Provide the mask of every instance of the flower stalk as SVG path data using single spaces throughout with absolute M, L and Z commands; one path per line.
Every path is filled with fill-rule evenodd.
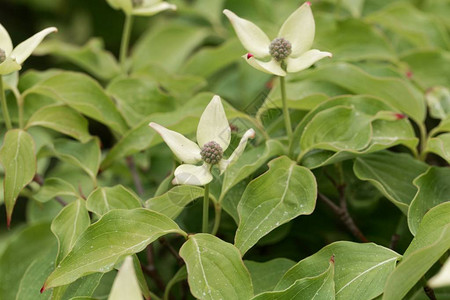
M 282 76 L 280 76 L 280 83 L 281 95 L 283 111 L 283 115 L 287 134 L 289 141 L 292 140 L 292 128 L 289 111 L 287 103 L 286 90 L 285 82 L 285 78 Z
M 209 217 L 209 184 L 206 184 L 204 187 L 204 193 L 203 206 L 202 225 L 202 232 L 204 233 L 208 233 Z
M 125 18 L 122 36 L 120 48 L 120 64 L 123 72 L 127 71 L 126 70 L 126 62 L 128 51 L 131 32 L 133 21 L 133 16 L 129 14 L 125 14 Z
M 0 74 L 0 99 L 2 110 L 3 116 L 5 121 L 5 125 L 7 129 L 8 130 L 12 129 L 12 125 L 8 110 L 7 101 L 4 90 L 3 82 L 3 78 Z

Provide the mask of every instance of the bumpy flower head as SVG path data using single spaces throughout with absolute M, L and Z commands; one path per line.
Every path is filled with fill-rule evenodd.
M 231 138 L 231 129 L 219 96 L 214 96 L 204 111 L 200 119 L 197 130 L 197 143 L 188 139 L 179 133 L 168 129 L 158 124 L 152 122 L 148 125 L 158 132 L 175 155 L 183 164 L 178 167 L 174 173 L 175 177 L 172 184 L 205 185 L 212 181 L 213 177 L 211 173 L 211 168 L 217 165 L 221 173 L 225 172 L 229 165 L 236 161 L 243 152 L 249 139 L 255 137 L 255 132 L 252 128 L 245 132 L 239 144 L 228 159 L 224 159 L 223 153 L 229 146 Z
M 278 62 L 283 61 L 292 53 L 292 46 L 290 42 L 283 38 L 275 38 L 271 43 L 269 47 L 269 52 L 272 57 Z

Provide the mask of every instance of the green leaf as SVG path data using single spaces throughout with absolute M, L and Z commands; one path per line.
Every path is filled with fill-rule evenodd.
M 175 71 L 184 63 L 191 52 L 204 40 L 207 35 L 207 31 L 201 28 L 184 23 L 180 24 L 173 23 L 171 24 L 162 24 L 156 27 L 143 36 L 138 42 L 133 52 L 132 59 L 133 69 L 138 70 L 151 64 L 156 64 L 169 71 Z
M 172 219 L 174 219 L 181 213 L 185 206 L 192 202 L 194 200 L 203 196 L 204 194 L 204 189 L 200 187 L 195 186 L 183 185 L 174 187 L 164 194 L 150 199 L 145 202 L 145 207 L 152 210 L 160 213 Z
M 56 248 L 56 241 L 50 230 L 50 227 L 48 223 L 42 223 L 28 226 L 16 233 L 10 240 L 4 251 L 1 253 L 0 260 L 0 299 L 15 299 L 19 288 L 20 281 L 27 269 L 32 263 L 35 260 L 52 248 Z M 39 288 L 37 290 L 39 293 Z
M 450 163 L 450 133 L 445 133 L 447 134 L 442 134 L 436 137 L 432 138 L 427 141 L 427 143 L 425 151 L 428 152 L 434 153 L 440 156 L 444 159 L 449 163 Z
M 383 300 L 391 300 L 402 299 L 407 293 L 425 274 L 442 255 L 450 248 L 450 202 L 446 202 L 433 208 L 424 216 L 416 235 L 412 242 L 406 251 L 402 260 L 398 266 L 390 276 L 385 287 Z
M 254 291 L 255 295 L 268 291 L 272 291 L 275 287 L 278 282 L 285 273 L 289 269 L 295 265 L 295 262 L 291 260 L 283 258 L 277 258 L 266 262 L 244 261 L 245 265 L 249 271 L 252 279 Z
M 53 151 L 53 154 L 62 160 L 78 167 L 88 174 L 95 184 L 97 179 L 96 177 L 99 167 L 101 156 L 99 141 L 97 139 L 93 139 L 86 143 L 80 143 L 72 140 L 60 139 L 54 142 L 52 151 Z
M 335 63 L 326 65 L 313 71 L 302 74 L 296 75 L 298 79 L 302 80 L 306 78 L 310 80 L 322 80 L 330 82 L 348 90 L 355 94 L 370 95 L 382 100 L 393 107 L 410 116 L 417 123 L 421 123 L 425 117 L 425 105 L 423 97 L 421 93 L 409 83 L 399 78 L 389 77 L 385 78 L 372 75 L 353 65 L 346 63 Z
M 106 80 L 110 79 L 116 76 L 120 73 L 120 69 L 116 60 L 112 54 L 104 49 L 104 43 L 101 39 L 93 38 L 81 47 L 68 44 L 58 40 L 50 40 L 44 42 L 33 52 L 38 55 L 52 55 L 63 58 L 85 70 L 98 78 Z
M 373 184 L 383 195 L 393 203 L 405 214 L 407 214 L 409 206 L 418 189 L 413 184 L 413 180 L 418 176 L 426 171 L 428 166 L 420 161 L 415 159 L 407 154 L 384 151 L 380 152 L 374 153 L 358 157 L 355 161 L 353 169 L 356 176 L 362 180 L 367 180 Z
M 425 98 L 429 107 L 430 115 L 434 118 L 443 120 L 450 116 L 450 90 L 442 86 L 436 86 L 427 91 Z
M 271 292 L 266 292 L 255 297 L 251 300 L 267 300 L 284 299 L 288 300 L 303 299 L 318 299 L 329 300 L 335 299 L 335 285 L 333 280 L 334 276 L 334 263 L 332 258 L 329 263 L 329 267 L 321 274 L 317 276 L 300 279 L 296 281 L 291 286 L 284 290 Z
M 33 260 L 24 273 L 20 281 L 19 288 L 15 300 L 45 300 L 49 299 L 53 296 L 48 290 L 43 293 L 39 293 L 43 282 L 51 272 L 54 267 L 55 257 L 55 253 L 54 249 L 53 249 Z
M 117 132 L 121 134 L 127 130 L 127 126 L 125 122 L 111 99 L 105 93 L 100 85 L 91 78 L 81 73 L 67 72 L 62 72 L 38 83 L 26 91 L 23 95 L 24 98 L 31 94 L 37 94 L 46 96 L 63 103 L 83 114 L 106 125 Z
M 77 198 L 80 197 L 77 190 L 71 184 L 64 180 L 58 177 L 51 177 L 45 179 L 44 183 L 41 187 L 36 194 L 33 195 L 33 199 L 43 203 L 48 201 L 58 196 L 68 196 Z
M 133 259 L 131 256 L 127 256 L 124 261 L 120 268 L 113 285 L 108 300 L 121 300 L 125 299 L 134 300 L 142 300 L 142 295 L 136 275 L 134 270 Z
M 274 229 L 285 223 L 303 214 L 311 214 L 315 207 L 315 202 L 317 195 L 317 185 L 314 175 L 306 168 L 299 166 L 295 162 L 284 156 L 269 162 L 269 170 L 265 173 L 254 180 L 248 185 L 238 205 L 238 211 L 240 220 L 235 239 L 235 244 L 243 256 L 261 238 Z
M 183 265 L 176 273 L 171 279 L 168 283 L 164 292 L 164 299 L 169 299 L 169 295 L 170 291 L 175 284 L 184 280 L 187 279 L 187 270 L 185 265 Z
M 174 99 L 160 90 L 158 83 L 144 76 L 139 77 L 125 78 L 113 81 L 107 88 L 107 92 L 115 99 L 117 107 L 129 125 L 134 126 L 138 124 L 150 114 L 160 112 L 165 112 L 173 110 L 175 106 Z
M 372 299 L 382 293 L 388 275 L 395 269 L 396 262 L 401 256 L 391 250 L 372 243 L 359 244 L 351 242 L 342 241 L 331 244 L 323 248 L 318 252 L 313 255 L 302 260 L 289 270 L 280 281 L 276 287 L 276 290 L 283 290 L 289 287 L 299 279 L 318 276 L 328 268 L 330 257 L 335 255 L 335 271 L 334 278 L 336 294 L 336 299 Z
M 238 161 L 237 161 L 228 168 L 224 175 L 223 180 L 221 193 L 219 201 L 221 201 L 229 190 L 238 183 L 244 179 L 249 176 L 264 164 L 272 157 L 276 155 L 282 154 L 284 151 L 283 145 L 279 141 L 273 140 L 268 140 L 265 144 L 255 148 L 249 150 L 244 152 Z
M 208 234 L 196 234 L 189 237 L 188 241 L 184 243 L 180 250 L 180 254 L 186 263 L 188 274 L 188 280 L 192 295 L 199 299 L 250 299 L 253 295 L 253 288 L 250 276 L 241 259 L 238 249 L 231 244 L 227 243 L 216 237 Z
M 42 126 L 62 133 L 77 139 L 82 143 L 86 142 L 92 138 L 89 133 L 87 120 L 77 112 L 69 107 L 61 105 L 57 105 L 53 106 L 46 106 L 40 109 L 31 116 L 26 126 L 28 128 L 35 126 Z
M 58 241 L 58 254 L 56 260 L 56 265 L 70 252 L 79 236 L 90 226 L 90 218 L 86 207 L 85 200 L 79 199 L 71 203 L 63 208 L 60 212 L 54 219 L 51 226 L 51 229 Z
M 26 132 L 19 129 L 10 130 L 5 134 L 2 148 L 0 150 L 0 162 L 4 169 L 4 179 L 3 183 L 4 201 L 6 207 L 7 219 L 7 225 L 9 226 L 15 203 L 20 192 L 33 178 L 36 172 L 35 144 L 32 137 Z
M 158 213 L 142 208 L 130 210 L 113 210 L 103 215 L 101 219 L 89 227 L 77 240 L 71 251 L 61 262 L 55 270 L 47 279 L 45 283 L 45 288 L 50 288 L 70 283 L 81 277 L 91 273 L 98 272 L 105 273 L 113 269 L 115 263 L 127 255 L 139 252 L 156 239 L 161 236 L 170 233 L 177 233 L 185 236 L 186 234 L 170 219 Z
M 70 284 L 69 285 L 57 287 L 53 289 L 52 300 L 61 300 L 59 299 L 66 300 L 71 299 L 75 297 L 89 297 L 93 295 L 96 289 L 99 285 L 102 278 L 104 274 L 100 273 L 94 273 L 81 278 Z M 54 267 L 54 266 L 47 275 L 40 283 L 42 283 L 50 274 Z
M 141 200 L 132 192 L 123 186 L 122 185 L 118 185 L 113 187 L 100 187 L 93 191 L 88 197 L 86 201 L 86 206 L 88 210 L 93 212 L 100 216 L 101 216 L 113 209 L 129 209 L 138 208 L 142 207 Z
M 140 289 L 140 290 L 144 296 L 145 299 L 151 299 L 151 293 L 148 287 L 147 282 L 142 269 L 141 264 L 137 255 L 133 254 L 132 256 L 133 260 L 134 270 L 136 274 L 136 276 Z
M 411 203 L 408 213 L 408 225 L 411 232 L 414 236 L 416 234 L 422 219 L 428 210 L 439 204 L 450 200 L 450 169 L 446 168 L 430 167 L 426 172 L 414 180 L 414 184 L 418 189 L 418 191 Z

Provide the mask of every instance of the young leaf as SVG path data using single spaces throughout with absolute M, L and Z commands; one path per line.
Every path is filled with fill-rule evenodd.
M 145 202 L 145 207 L 152 210 L 163 214 L 172 219 L 174 219 L 181 213 L 185 206 L 194 200 L 203 196 L 204 192 L 203 188 L 195 186 L 183 185 L 179 185 L 181 186 L 176 186 L 164 194 L 150 199 Z
M 336 299 L 372 299 L 382 293 L 387 277 L 394 269 L 397 261 L 400 257 L 400 255 L 389 249 L 371 243 L 361 244 L 350 242 L 341 241 L 328 245 L 313 255 L 300 261 L 285 274 L 276 287 L 276 290 L 283 290 L 289 287 L 299 279 L 318 276 L 326 270 L 329 264 L 329 259 L 333 254 L 335 257 L 335 271 L 334 278 L 336 294 Z
M 400 153 L 396 153 L 388 151 L 382 151 L 358 157 L 355 161 L 353 169 L 357 177 L 362 180 L 368 180 L 387 198 L 395 204 L 403 213 L 407 214 L 409 206 L 417 191 L 417 187 L 413 185 L 413 180 L 427 170 L 428 166 L 420 161 L 415 159 L 409 155 Z
M 317 185 L 314 175 L 307 169 L 298 165 L 287 157 L 283 156 L 269 162 L 269 170 L 265 173 L 251 182 L 247 187 L 238 206 L 238 210 L 240 221 L 235 238 L 235 245 L 240 250 L 243 255 L 261 238 L 274 229 L 300 215 L 312 213 L 315 207 L 315 202 L 317 195 Z
M 143 208 L 129 210 L 113 210 L 107 213 L 98 221 L 90 226 L 78 239 L 70 252 L 61 262 L 55 270 L 47 279 L 44 285 L 44 289 L 50 288 L 70 283 L 83 276 L 91 273 L 98 272 L 104 273 L 111 270 L 116 262 L 125 256 L 141 251 L 149 244 L 161 236 L 170 233 L 177 233 L 184 236 L 186 235 L 178 226 L 175 222 L 163 215 Z
M 423 174 L 414 180 L 414 184 L 419 190 L 412 201 L 408 211 L 408 225 L 412 234 L 415 235 L 425 213 L 430 209 L 439 204 L 450 200 L 450 168 L 445 168 L 431 167 Z
M 92 138 L 88 130 L 88 122 L 81 114 L 67 106 L 61 105 L 53 105 L 51 106 L 45 106 L 34 113 L 28 121 L 26 128 L 29 128 L 35 126 L 42 126 L 62 133 L 77 139 L 81 142 L 84 143 L 88 141 Z
M 74 245 L 77 239 L 90 225 L 90 218 L 86 206 L 85 201 L 81 199 L 78 199 L 63 208 L 60 212 L 54 219 L 51 226 L 52 231 L 58 240 L 58 247 L 59 249 L 56 261 L 56 265 L 68 254 Z
M 66 104 L 81 113 L 108 126 L 115 131 L 122 134 L 126 131 L 127 125 L 112 101 L 105 93 L 98 83 L 88 76 L 80 73 L 68 72 L 61 72 L 35 85 L 24 93 L 23 97 L 32 94 L 38 94 L 46 96 Z
M 450 133 L 445 133 L 447 134 L 442 134 L 436 137 L 429 139 L 427 143 L 425 151 L 428 152 L 434 153 L 440 156 L 444 159 L 449 163 L 450 163 Z
M 77 190 L 68 182 L 58 177 L 51 177 L 45 179 L 44 183 L 35 195 L 34 194 L 32 198 L 40 202 L 46 202 L 52 199 L 57 196 L 69 196 L 77 198 L 80 197 Z
M 241 259 L 238 249 L 231 244 L 227 243 L 216 237 L 208 234 L 196 234 L 189 237 L 188 241 L 181 247 L 180 254 L 186 263 L 188 274 L 188 280 L 191 291 L 195 298 L 212 300 L 219 299 L 250 299 L 253 295 L 253 288 L 250 276 Z
M 121 300 L 125 299 L 132 300 L 142 300 L 142 295 L 136 275 L 134 269 L 133 260 L 131 256 L 127 256 L 119 270 L 111 290 L 108 300 Z
M 138 208 L 142 207 L 141 200 L 132 192 L 123 186 L 122 185 L 118 185 L 113 187 L 100 187 L 93 191 L 88 197 L 86 201 L 86 206 L 88 210 L 93 212 L 100 216 L 104 215 L 104 214 L 113 209 L 129 209 Z
M 402 299 L 408 292 L 425 274 L 433 265 L 450 247 L 450 202 L 446 202 L 431 209 L 424 217 L 414 239 L 406 251 L 402 260 L 398 266 L 389 277 L 384 291 L 383 300 L 391 300 Z
M 0 151 L 0 162 L 4 169 L 4 179 L 3 183 L 4 189 L 4 202 L 6 207 L 7 219 L 7 225 L 9 226 L 15 203 L 20 192 L 33 178 L 36 172 L 35 144 L 32 137 L 26 132 L 19 129 L 9 130 L 4 137 L 3 145 Z
M 268 292 L 255 296 L 252 300 L 269 300 L 284 299 L 288 300 L 303 299 L 332 300 L 335 299 L 334 269 L 334 263 L 333 258 L 329 261 L 329 266 L 326 271 L 319 275 L 314 277 L 309 277 L 297 280 L 291 286 L 284 290 L 280 291 Z

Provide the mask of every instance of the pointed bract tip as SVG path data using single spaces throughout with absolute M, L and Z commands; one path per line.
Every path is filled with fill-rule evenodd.
M 397 120 L 399 120 L 403 119 L 407 117 L 405 114 L 397 113 L 395 113 L 395 116 Z
M 306 5 L 311 6 L 312 5 L 310 1 L 308 1 L 307 0 Z
M 246 55 L 247 59 L 253 58 L 251 57 L 254 57 L 254 55 L 250 53 L 247 53 L 247 57 Z
M 9 230 L 10 229 L 11 217 L 12 216 L 7 216 L 7 229 Z
M 409 69 L 406 73 L 406 77 L 410 79 L 411 78 L 413 77 L 413 72 L 410 70 Z
M 334 264 L 335 262 L 335 255 L 333 254 L 330 259 L 330 262 Z
M 41 287 L 40 292 L 41 295 L 45 290 L 46 286 L 45 288 L 45 284 Z

